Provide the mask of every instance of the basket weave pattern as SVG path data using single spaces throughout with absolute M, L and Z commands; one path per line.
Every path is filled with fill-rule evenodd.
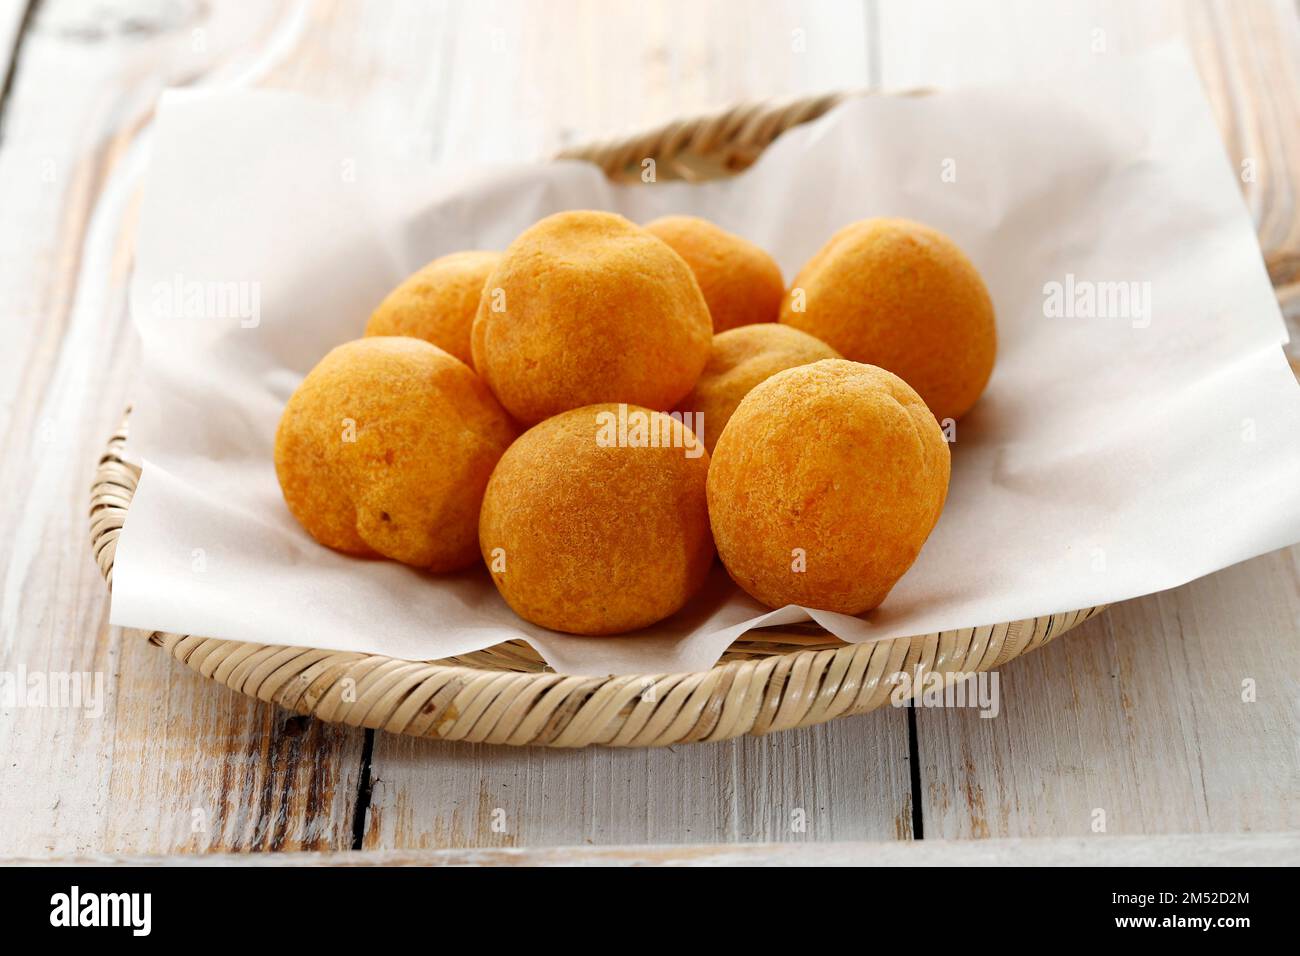
M 531 646 L 519 640 L 443 661 L 410 661 L 375 655 L 267 645 L 157 632 L 148 638 L 194 670 L 238 692 L 323 720 L 426 737 L 510 745 L 581 746 L 657 746 L 724 739 L 811 725 L 875 709 L 890 699 L 896 675 L 924 670 L 947 676 L 989 670 L 1044 644 L 1101 611 L 1099 607 L 1007 623 L 850 646 L 814 626 L 752 631 L 732 645 L 717 666 L 703 672 L 660 675 L 564 676 L 550 672 Z M 591 160 L 615 181 L 639 181 L 644 158 L 656 160 L 656 178 L 704 179 L 730 174 L 748 166 L 781 131 L 820 116 L 846 96 L 838 93 L 782 103 L 742 105 L 713 116 L 671 123 L 644 135 L 565 151 L 560 158 Z M 110 588 L 117 541 L 139 478 L 138 469 L 120 457 L 127 433 L 125 420 L 100 460 L 92 489 L 90 523 L 93 554 Z

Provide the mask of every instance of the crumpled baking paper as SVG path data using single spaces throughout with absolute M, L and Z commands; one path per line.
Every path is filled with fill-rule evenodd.
M 724 182 L 614 186 L 585 163 L 557 162 L 454 175 L 398 158 L 341 110 L 280 92 L 166 95 L 160 111 L 142 214 L 131 308 L 144 348 L 128 448 L 144 469 L 117 551 L 111 622 L 121 626 L 432 660 L 524 637 L 561 673 L 669 672 L 707 669 L 735 637 L 753 626 L 814 620 L 847 641 L 871 641 L 1073 610 L 1159 591 L 1300 539 L 1300 390 L 1280 350 L 1286 333 L 1239 190 L 1190 62 L 1177 50 L 1104 63 L 1091 73 L 911 98 L 859 98 L 779 138 L 750 171 Z M 574 639 L 529 626 L 506 608 L 482 568 L 439 579 L 390 562 L 349 559 L 313 543 L 284 507 L 271 463 L 279 411 L 298 381 L 333 345 L 360 336 L 369 313 L 393 285 L 430 259 L 459 249 L 500 248 L 541 216 L 573 207 L 607 208 L 640 222 L 675 211 L 702 215 L 772 251 L 789 279 L 837 228 L 862 217 L 913 217 L 951 234 L 983 272 L 998 313 L 1000 348 L 992 383 L 974 411 L 957 425 L 947 509 L 916 563 L 878 610 L 862 618 L 793 607 L 770 613 L 733 586 L 719 567 L 699 598 L 648 636 Z

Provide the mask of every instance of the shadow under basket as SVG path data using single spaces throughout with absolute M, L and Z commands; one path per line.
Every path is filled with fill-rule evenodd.
M 481 651 L 437 661 L 414 661 L 367 654 L 257 644 L 159 632 L 148 639 L 200 674 L 239 692 L 322 720 L 424 737 L 510 745 L 580 746 L 664 746 L 803 727 L 873 710 L 891 700 L 895 675 L 923 670 L 951 677 L 990 670 L 1059 636 L 1104 609 L 1096 607 L 1011 622 L 863 644 L 846 644 L 815 625 L 758 629 L 732 644 L 715 667 L 699 673 L 565 676 L 552 673 L 528 643 L 513 640 Z M 700 181 L 734 174 L 750 166 L 768 144 L 788 128 L 820 116 L 853 92 L 797 100 L 741 105 L 718 114 L 674 122 L 637 136 L 566 150 L 558 158 L 592 161 L 617 183 L 640 183 L 645 159 L 654 159 L 655 178 Z M 139 479 L 139 470 L 121 458 L 127 427 L 125 419 L 99 462 L 91 497 L 91 542 L 96 561 L 111 588 L 116 543 Z

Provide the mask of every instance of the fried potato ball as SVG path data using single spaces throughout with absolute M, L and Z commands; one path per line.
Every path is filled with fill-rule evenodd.
M 472 365 L 470 341 L 472 327 L 485 281 L 500 259 L 500 253 L 486 251 L 468 251 L 450 254 L 434 260 L 407 278 L 382 301 L 371 316 L 365 331 L 365 336 L 407 336 L 422 339 L 443 349 L 466 364 Z
M 546 628 L 581 635 L 609 635 L 646 627 L 676 612 L 703 585 L 714 558 L 705 494 L 709 457 L 702 445 L 677 418 L 636 406 L 601 404 L 568 411 L 531 428 L 510 447 L 493 473 L 484 498 L 479 529 L 481 553 L 503 598 L 521 618 Z
M 876 365 L 897 374 L 919 393 L 939 420 L 961 418 L 976 403 L 991 375 L 996 353 L 995 313 L 986 287 L 974 265 L 947 236 L 922 224 L 902 219 L 871 219 L 854 223 L 835 234 L 798 274 L 782 306 L 781 321 L 821 338 L 849 360 Z
M 702 218 L 675 214 L 652 221 L 644 227 L 678 252 L 691 268 L 699 284 L 710 312 L 715 335 L 747 324 L 776 322 L 786 288 L 780 269 L 772 257 L 757 245 Z
M 702 437 L 706 448 L 712 453 L 724 428 L 743 398 L 751 389 L 777 372 L 793 367 L 840 356 L 834 349 L 810 335 L 792 327 L 773 323 L 764 323 L 739 327 L 715 336 L 709 359 L 692 392 L 679 404 L 682 410 L 694 414 L 686 422 Z
M 603 402 L 621 402 L 659 409 L 672 408 L 692 387 L 708 357 L 712 326 L 708 308 L 686 261 L 654 236 L 620 216 L 598 211 L 570 211 L 548 216 L 518 236 L 488 279 L 472 329 L 473 362 L 503 405 L 520 423 L 531 424 L 573 408 Z
M 734 581 L 752 596 L 773 609 L 792 604 L 857 615 L 878 606 L 916 558 L 940 515 L 946 496 L 950 470 L 949 448 L 933 415 L 914 390 L 895 375 L 876 367 L 843 360 L 825 360 L 777 373 L 754 388 L 740 404 L 716 446 L 707 481 L 709 512 L 718 553 Z
M 351 341 L 332 350 L 304 379 L 287 403 L 276 434 L 274 456 L 277 475 L 290 512 L 320 544 L 359 556 L 381 556 L 436 572 L 459 569 L 475 562 L 479 507 L 491 471 L 518 431 L 480 378 L 468 366 L 436 346 L 410 337 L 374 337 Z

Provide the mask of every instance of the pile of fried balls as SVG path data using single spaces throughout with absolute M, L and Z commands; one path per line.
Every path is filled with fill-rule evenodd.
M 608 212 L 584 210 L 552 214 L 524 231 L 504 252 L 468 251 L 441 257 L 409 277 L 377 306 L 361 338 L 336 347 L 307 375 L 287 403 L 275 439 L 275 468 L 289 511 L 317 542 L 353 556 L 390 559 L 439 574 L 483 563 L 508 606 L 532 624 L 577 635 L 609 635 L 644 628 L 677 612 L 703 586 L 717 556 L 741 589 L 771 609 L 793 604 L 856 615 L 877 607 L 915 560 L 941 514 L 949 486 L 950 454 L 944 427 L 970 411 L 991 377 L 996 351 L 995 310 L 977 269 L 951 240 L 932 228 L 903 219 L 869 219 L 842 228 L 810 259 L 787 289 L 778 264 L 762 248 L 701 218 L 674 215 L 640 226 Z

